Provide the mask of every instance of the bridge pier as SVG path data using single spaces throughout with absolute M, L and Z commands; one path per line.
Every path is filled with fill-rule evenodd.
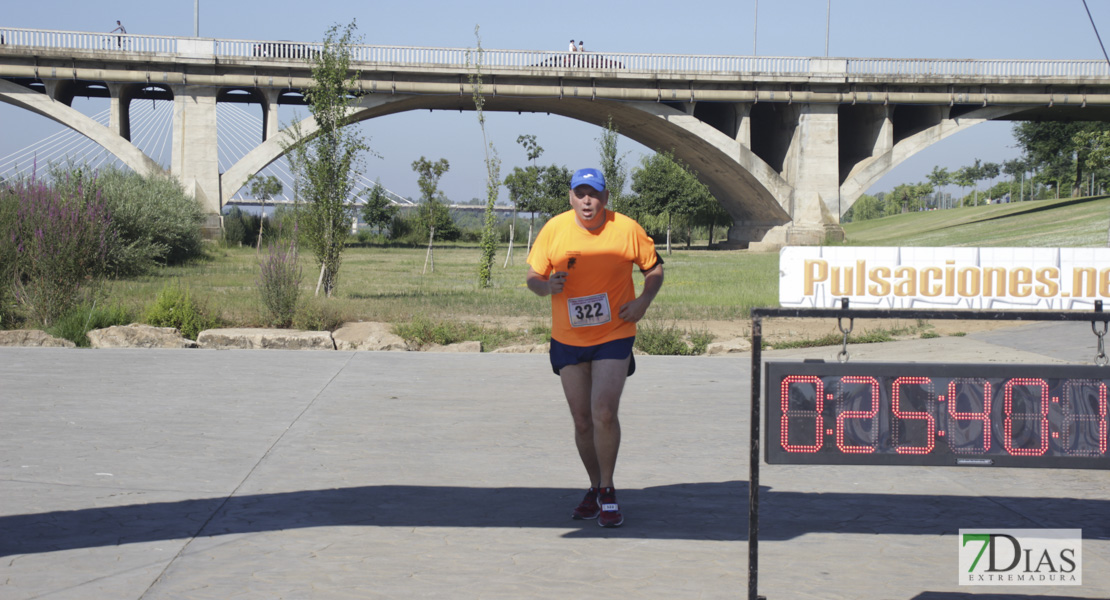
M 109 128 L 115 133 L 127 141 L 131 141 L 130 120 L 129 114 L 131 97 L 130 90 L 132 86 L 125 84 L 107 83 L 110 94 L 110 111 Z
M 768 228 L 760 235 L 760 230 L 744 223 L 737 223 L 728 231 L 731 245 L 746 245 L 749 249 L 769 251 L 788 245 L 819 245 L 831 240 L 842 240 L 844 235 L 839 223 L 840 185 L 840 143 L 838 106 L 834 104 L 802 104 L 790 106 L 787 110 L 780 110 L 781 120 L 770 129 L 773 139 L 754 140 L 782 153 L 781 175 L 788 185 L 786 197 L 778 199 L 792 220 L 788 223 Z
M 211 237 L 218 236 L 221 229 L 221 182 L 218 161 L 217 126 L 216 111 L 217 87 L 176 85 L 173 89 L 174 101 L 171 165 L 170 172 L 174 174 L 187 192 L 200 203 L 206 218 L 203 228 L 206 236 Z
M 263 100 L 263 123 L 262 142 L 275 137 L 279 134 L 279 102 L 281 91 L 273 88 L 261 89 Z

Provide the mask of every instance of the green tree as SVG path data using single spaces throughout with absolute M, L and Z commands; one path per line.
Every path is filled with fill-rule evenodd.
M 958 169 L 953 175 L 953 182 L 962 188 L 973 187 L 979 179 L 979 171 L 981 164 L 980 159 L 975 159 L 975 163 L 970 166 L 965 166 Z M 968 204 L 965 196 L 964 204 Z M 970 204 L 975 205 L 974 202 Z
M 672 152 L 658 152 L 652 155 L 642 157 L 640 166 L 632 171 L 632 189 L 637 195 L 637 210 L 649 214 L 667 216 L 667 253 L 671 254 L 671 241 L 672 219 L 678 217 L 690 227 L 693 215 L 703 208 L 708 201 L 714 201 L 706 186 L 699 181 L 694 173 L 685 165 L 674 158 Z M 688 248 L 690 243 L 690 234 L 687 239 Z
M 708 231 L 708 245 L 712 247 L 714 243 L 714 232 L 716 228 L 723 226 L 729 226 L 732 222 L 732 217 L 720 202 L 710 194 L 706 200 L 695 212 L 692 217 L 693 224 L 700 226 L 706 227 Z
M 607 208 L 623 214 L 629 214 L 629 205 L 630 199 L 624 192 L 628 171 L 624 161 L 624 156 L 619 154 L 618 147 L 619 133 L 610 116 L 599 140 L 601 170 L 606 180 L 606 187 L 610 194 Z
M 1013 186 L 1014 180 L 1020 178 L 1022 185 L 1019 189 L 1017 201 L 1021 201 L 1024 195 L 1023 191 L 1024 183 L 1024 174 L 1027 169 L 1027 162 L 1024 158 L 1013 159 L 1003 162 L 1002 167 L 1002 172 L 1010 177 L 1009 193 L 1013 198 Z
M 570 184 L 573 174 L 566 166 L 550 165 L 542 169 L 539 182 L 539 199 L 536 206 L 536 211 L 549 217 L 563 212 L 569 209 L 569 192 Z
M 1077 159 L 1082 158 L 1089 178 L 1088 185 L 1088 195 L 1096 195 L 1096 179 L 1101 180 L 1105 178 L 1110 167 L 1110 130 L 1099 130 L 1089 129 L 1075 133 L 1073 140 L 1077 148 Z
M 543 154 L 544 149 L 538 145 L 535 135 L 529 134 L 519 135 L 516 141 L 525 149 L 527 159 L 531 162 L 533 166 L 536 166 L 536 160 Z
M 323 288 L 327 297 L 331 297 L 337 284 L 342 252 L 349 233 L 352 211 L 349 205 L 355 182 L 361 173 L 360 153 L 369 148 L 355 129 L 347 127 L 355 99 L 350 92 L 360 74 L 350 69 L 351 47 L 355 40 L 355 25 L 354 20 L 344 28 L 334 25 L 326 33 L 321 51 L 312 53 L 308 59 L 312 66 L 313 83 L 305 91 L 305 101 L 319 129 L 307 139 L 296 131 L 293 145 L 301 148 L 292 162 L 304 182 L 303 191 L 307 204 L 303 217 L 304 237 L 321 268 L 316 294 Z
M 536 136 L 528 134 L 518 136 L 517 141 L 525 149 L 527 158 L 532 164 L 530 168 L 526 170 L 524 176 L 532 179 L 524 188 L 531 193 L 524 197 L 525 208 L 517 204 L 514 210 L 514 223 L 516 210 L 522 208 L 530 213 L 529 229 L 526 244 L 526 252 L 530 252 L 530 246 L 533 234 L 535 214 L 538 209 L 539 200 L 542 194 L 540 184 L 541 171 L 536 164 L 536 160 L 543 154 L 544 150 L 536 141 Z
M 391 223 L 393 218 L 399 212 L 399 207 L 390 201 L 379 179 L 375 183 L 361 209 L 361 215 L 365 223 L 369 226 L 377 228 L 378 234 L 382 233 L 383 228 Z
M 411 166 L 418 176 L 418 186 L 421 191 L 421 201 L 417 210 L 416 219 L 419 226 L 427 235 L 429 245 L 424 269 L 425 273 L 430 265 L 434 273 L 433 243 L 435 238 L 448 239 L 458 231 L 454 229 L 449 209 L 442 200 L 443 195 L 438 186 L 439 180 L 449 169 L 449 163 L 444 157 L 433 163 L 421 155 L 421 158 L 413 162 Z
M 854 202 L 845 216 L 849 222 L 858 222 L 878 218 L 884 216 L 883 203 L 880 199 L 875 196 L 863 194 Z
M 939 193 L 940 189 L 952 183 L 953 176 L 950 173 L 947 168 L 943 168 L 935 165 L 933 169 L 927 176 L 928 180 Z
M 923 210 L 925 206 L 925 196 L 932 192 L 934 187 L 929 183 L 918 183 L 916 184 L 902 184 L 896 187 L 887 197 L 888 207 L 887 214 L 898 214 Z
M 1000 173 L 1001 167 L 998 163 L 986 162 L 981 165 L 977 174 L 978 176 L 976 183 L 976 196 L 978 192 L 978 181 L 989 181 L 998 177 Z
M 264 224 L 266 219 L 265 212 L 265 208 L 266 202 L 283 191 L 283 186 L 280 180 L 274 175 L 269 175 L 264 177 L 258 174 L 253 174 L 247 181 L 250 187 L 250 192 L 254 197 L 262 202 L 262 209 L 259 221 L 259 229 L 256 250 L 260 251 L 263 234 Z
M 1078 184 L 1083 181 L 1087 171 L 1088 149 L 1081 147 L 1083 137 L 1076 138 L 1078 133 L 1085 132 L 1101 132 L 1110 131 L 1110 123 L 1100 122 L 1023 122 L 1013 125 L 1013 135 L 1024 156 L 1028 157 L 1030 168 L 1036 172 L 1035 180 L 1055 185 L 1057 198 L 1061 188 L 1071 187 L 1073 195 L 1078 193 Z
M 509 191 L 509 197 L 514 206 L 514 213 L 510 229 L 511 238 L 514 233 L 513 223 L 517 220 L 517 211 L 524 211 L 530 213 L 529 229 L 527 239 L 526 252 L 530 250 L 530 244 L 533 234 L 535 213 L 538 211 L 543 192 L 541 185 L 542 170 L 535 166 L 528 166 L 523 168 L 517 167 L 507 176 L 504 183 Z
M 481 241 L 482 253 L 478 275 L 480 287 L 490 287 L 492 278 L 492 266 L 497 244 L 495 204 L 499 194 L 500 182 L 500 160 L 492 142 L 487 140 L 484 111 L 485 99 L 482 92 L 481 65 L 483 53 L 478 25 L 475 25 L 475 33 L 477 44 L 477 56 L 475 72 L 469 76 L 473 89 L 473 99 L 482 133 L 487 171 L 487 195 Z

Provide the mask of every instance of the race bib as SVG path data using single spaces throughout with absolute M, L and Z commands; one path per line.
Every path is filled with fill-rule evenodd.
M 568 299 L 569 320 L 572 327 L 583 327 L 594 326 L 608 323 L 611 319 L 609 302 L 607 292 L 594 295 Z

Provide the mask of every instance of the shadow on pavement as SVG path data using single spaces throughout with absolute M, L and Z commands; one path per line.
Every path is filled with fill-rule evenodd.
M 584 491 L 577 489 L 532 487 L 500 488 L 389 485 L 314 490 L 116 506 L 0 517 L 0 557 L 153 541 L 334 526 L 397 527 L 508 527 L 569 529 L 565 537 L 607 537 L 746 541 L 748 484 L 742 481 L 679 484 L 617 491 L 627 525 L 617 530 L 600 528 L 592 521 L 573 521 L 568 517 Z M 764 541 L 784 540 L 815 532 L 924 535 L 955 534 L 960 528 L 1001 527 L 1083 528 L 1085 538 L 1110 538 L 1110 500 L 1047 498 L 779 492 L 765 489 L 761 492 L 760 537 Z

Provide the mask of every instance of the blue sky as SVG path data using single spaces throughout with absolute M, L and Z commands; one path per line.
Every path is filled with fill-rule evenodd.
M 205 38 L 318 41 L 330 25 L 356 20 L 366 43 L 415 46 L 474 47 L 474 26 L 480 24 L 483 48 L 564 50 L 568 39 L 584 39 L 588 50 L 650 53 L 803 56 L 825 56 L 828 7 L 828 55 L 842 57 L 1072 59 L 1102 59 L 1102 53 L 1081 0 L 761 0 L 704 0 L 699 3 L 593 1 L 561 1 L 538 3 L 496 0 L 475 3 L 408 0 L 404 2 L 292 1 L 200 0 L 200 35 Z M 380 158 L 366 158 L 366 173 L 402 195 L 417 196 L 416 178 L 409 165 L 418 157 L 447 158 L 452 165 L 440 185 L 453 201 L 485 196 L 481 133 L 474 113 L 417 112 L 371 120 L 362 129 Z M 194 0 L 159 1 L 103 0 L 99 2 L 44 0 L 6 3 L 0 23 L 10 27 L 109 32 L 119 18 L 131 33 L 192 36 L 194 24 Z M 487 113 L 487 128 L 502 160 L 502 175 L 527 161 L 515 139 L 521 134 L 534 134 L 545 151 L 539 162 L 576 168 L 596 164 L 599 128 L 558 116 Z M 881 180 L 870 192 L 889 190 L 900 183 L 922 181 L 935 164 L 955 169 L 976 159 L 998 162 L 1017 156 L 1008 123 L 986 123 L 956 135 L 914 156 Z M 0 156 L 6 155 L 59 129 L 50 121 L 0 103 Z M 1110 0 L 1087 0 L 1103 39 L 1110 44 Z M 649 149 L 623 138 L 620 147 L 631 167 Z

